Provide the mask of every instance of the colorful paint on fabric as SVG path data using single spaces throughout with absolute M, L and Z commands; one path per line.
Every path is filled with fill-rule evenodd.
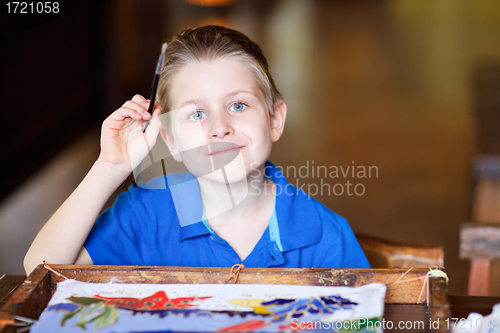
M 376 323 L 383 315 L 385 292 L 385 285 L 373 284 L 355 288 L 283 285 L 189 285 L 175 284 L 171 285 L 151 284 L 97 284 L 68 280 L 58 284 L 58 288 L 39 320 L 31 329 L 32 333 L 47 332 L 165 332 L 169 331 L 186 332 L 272 332 L 280 331 L 333 332 L 380 332 L 376 325 L 352 325 L 346 330 L 345 325 L 338 329 L 332 324 L 340 322 L 353 322 L 364 318 L 364 323 Z

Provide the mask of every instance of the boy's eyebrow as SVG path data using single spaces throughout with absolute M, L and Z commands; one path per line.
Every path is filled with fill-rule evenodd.
M 193 104 L 198 105 L 196 104 L 201 104 L 201 100 L 197 99 L 191 99 L 193 100 L 189 100 L 182 103 L 177 109 L 179 109 L 183 107 L 188 105 Z
M 193 100 L 189 100 L 182 103 L 178 108 L 181 108 L 185 106 L 190 104 L 194 104 L 197 105 L 202 104 L 202 101 L 199 99 L 191 99 Z M 255 96 L 258 96 L 253 92 L 245 90 L 239 90 L 237 91 L 232 92 L 228 93 L 225 97 L 227 98 L 228 97 L 234 96 L 241 93 L 246 93 L 251 94 Z
M 226 95 L 226 97 L 228 97 L 236 95 L 242 93 L 248 93 L 253 95 L 257 95 L 256 94 L 250 91 L 244 90 L 239 90 L 237 91 L 231 92 Z

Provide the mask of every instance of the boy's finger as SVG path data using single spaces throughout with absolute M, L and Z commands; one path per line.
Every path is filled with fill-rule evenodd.
M 132 99 L 132 101 L 138 104 L 143 104 L 147 101 L 146 98 L 145 98 L 141 95 L 140 94 L 136 94 Z
M 143 115 L 141 113 L 134 109 L 126 107 L 122 107 L 112 114 L 110 118 L 117 121 L 120 121 L 128 117 L 137 120 L 143 119 Z
M 147 113 L 149 106 L 149 99 L 145 99 L 142 95 L 135 95 L 133 99 L 132 98 L 132 102 L 136 103 L 144 108 L 146 111 Z
M 153 108 L 153 112 L 151 113 L 155 113 L 154 112 L 157 107 L 158 107 L 162 108 L 161 107 L 160 103 L 157 101 L 155 101 Z M 148 99 L 146 103 L 145 102 L 144 106 L 149 113 L 150 104 L 150 100 Z
M 162 108 L 161 104 L 157 101 L 156 101 L 154 106 L 153 115 L 154 116 L 159 116 L 162 110 Z
M 137 102 L 132 101 L 128 101 L 123 104 L 122 108 L 124 107 L 135 110 L 136 111 L 143 114 L 144 115 L 148 114 L 147 110 L 145 107 L 145 106 L 135 103 Z
M 151 146 L 155 144 L 160 130 L 161 124 L 160 118 L 158 117 L 159 113 L 159 111 L 157 108 L 154 112 L 153 117 L 150 121 L 150 123 L 145 133 L 146 137 L 146 139 Z

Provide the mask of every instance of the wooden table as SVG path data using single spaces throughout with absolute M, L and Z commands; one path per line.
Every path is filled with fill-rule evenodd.
M 4 305 L 17 288 L 23 283 L 27 276 L 19 275 L 7 275 L 5 274 L 0 277 L 0 309 Z
M 472 312 L 477 312 L 484 316 L 489 315 L 492 311 L 493 305 L 500 303 L 500 297 L 482 296 L 456 296 L 450 295 L 449 300 L 451 311 L 452 318 L 467 318 L 468 314 Z
M 357 286 L 375 282 L 387 284 L 386 302 L 384 318 L 386 330 L 390 331 L 389 321 L 393 330 L 411 325 L 418 332 L 430 332 L 447 331 L 446 319 L 450 322 L 450 318 L 464 318 L 472 311 L 488 315 L 493 305 L 500 302 L 500 298 L 490 297 L 447 296 L 447 286 L 444 278 L 431 277 L 428 281 L 429 288 L 422 288 L 428 269 L 413 269 L 405 275 L 406 269 L 342 269 L 338 270 L 324 269 L 271 269 L 245 268 L 240 274 L 237 283 L 299 284 L 304 285 L 339 286 Z M 112 278 L 116 278 L 124 282 L 137 283 L 223 283 L 228 276 L 229 268 L 148 267 L 126 266 L 98 266 L 52 265 L 55 270 L 67 277 L 82 281 L 107 283 Z M 23 282 L 24 276 L 5 275 L 0 280 L 0 300 L 4 299 L 0 312 L 0 332 L 15 332 L 14 327 L 8 324 L 14 314 L 30 318 L 37 318 L 44 309 L 55 289 L 55 284 L 63 279 L 40 266 Z M 6 296 L 10 296 L 10 300 L 5 300 Z M 416 327 L 417 321 L 422 327 Z M 436 325 L 438 320 L 441 326 Z

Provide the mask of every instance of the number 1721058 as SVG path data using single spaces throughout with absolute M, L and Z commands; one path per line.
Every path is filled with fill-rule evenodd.
M 479 316 L 477 317 L 470 317 L 466 319 L 460 318 L 456 318 L 446 319 L 447 328 L 458 332 L 461 330 L 474 330 L 472 331 L 485 329 L 489 331 L 495 332 L 500 331 L 500 323 L 497 318 L 484 318 Z
M 60 6 L 59 2 L 23 2 L 9 1 L 6 3 L 8 15 L 9 14 L 56 14 L 60 12 Z

